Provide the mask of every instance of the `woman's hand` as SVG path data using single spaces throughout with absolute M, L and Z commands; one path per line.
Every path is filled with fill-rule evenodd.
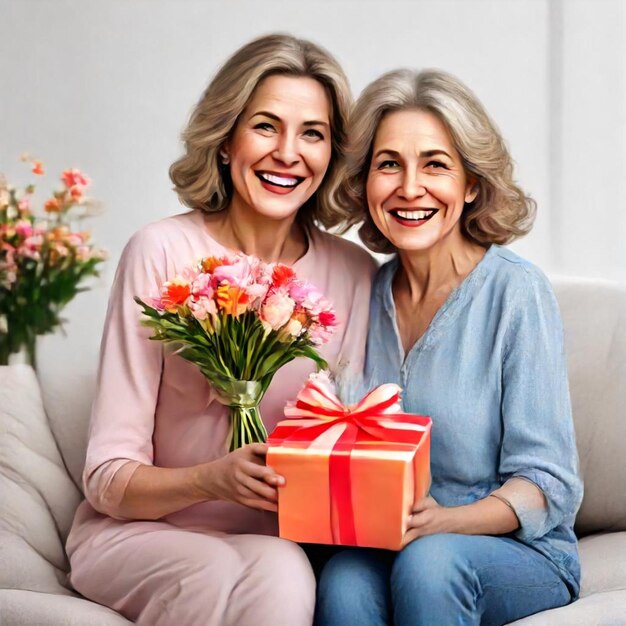
M 452 532 L 452 513 L 453 509 L 441 506 L 430 496 L 426 496 L 414 505 L 409 520 L 407 530 L 404 536 L 403 542 L 403 546 L 420 537 L 438 533 Z
M 206 464 L 200 478 L 201 482 L 200 488 L 204 490 L 209 499 L 216 499 L 234 502 L 253 508 L 271 511 L 277 511 L 277 487 L 285 484 L 285 479 L 265 464 L 265 458 L 268 448 L 267 444 L 253 443 L 242 447 L 213 462 Z
M 431 496 L 427 496 L 414 505 L 403 541 L 403 546 L 420 537 L 432 534 L 443 533 L 494 535 L 506 534 L 519 529 L 519 522 L 514 511 L 499 499 L 495 497 L 486 497 L 470 504 L 452 507 L 440 506 Z

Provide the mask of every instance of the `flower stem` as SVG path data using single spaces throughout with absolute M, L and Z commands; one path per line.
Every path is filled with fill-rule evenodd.
M 231 442 L 229 449 L 231 451 L 250 443 L 259 442 L 265 442 L 267 439 L 267 432 L 262 420 L 258 406 L 249 407 L 231 406 L 230 411 L 232 430 Z

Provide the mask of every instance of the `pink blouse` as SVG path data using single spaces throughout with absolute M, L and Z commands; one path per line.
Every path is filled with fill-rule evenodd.
M 192 211 L 145 226 L 131 238 L 121 257 L 111 294 L 102 341 L 97 390 L 92 412 L 86 462 L 83 478 L 86 500 L 71 532 L 77 540 L 81 525 L 89 523 L 91 532 L 96 518 L 104 516 L 120 519 L 119 504 L 133 472 L 143 463 L 163 467 L 185 467 L 213 460 L 225 455 L 229 423 L 227 409 L 216 400 L 212 387 L 194 365 L 175 355 L 160 342 L 149 341 L 150 330 L 140 325 L 140 308 L 133 300 L 133 296 L 147 297 L 158 295 L 161 284 L 205 256 L 224 254 L 226 250 L 209 235 L 203 212 Z M 310 234 L 308 251 L 294 265 L 297 274 L 315 284 L 334 304 L 339 322 L 332 339 L 320 349 L 332 369 L 343 372 L 362 369 L 367 329 L 371 279 L 376 265 L 368 253 L 355 244 L 313 228 Z M 225 501 L 212 501 L 194 505 L 167 516 L 164 520 L 183 528 L 239 533 L 277 534 L 276 515 Z M 261 404 L 261 413 L 269 433 L 283 416 L 283 405 L 293 398 L 315 366 L 311 360 L 297 359 L 284 367 L 277 373 Z

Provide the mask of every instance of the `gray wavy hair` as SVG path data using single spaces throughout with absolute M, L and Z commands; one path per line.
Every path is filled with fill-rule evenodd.
M 493 243 L 504 244 L 524 235 L 531 229 L 536 211 L 536 202 L 524 193 L 513 180 L 513 162 L 503 138 L 481 103 L 471 90 L 455 77 L 443 71 L 431 69 L 418 72 L 402 68 L 385 74 L 366 87 L 358 99 L 350 119 L 348 132 L 349 142 L 336 195 L 343 212 L 348 215 L 344 228 L 363 222 L 359 234 L 364 243 L 375 252 L 390 253 L 396 250 L 376 227 L 368 211 L 366 193 L 366 183 L 376 131 L 383 117 L 390 112 L 415 109 L 429 111 L 438 117 L 448 129 L 467 173 L 477 179 L 478 193 L 474 201 L 467 203 L 461 217 L 461 226 L 465 236 L 483 246 Z

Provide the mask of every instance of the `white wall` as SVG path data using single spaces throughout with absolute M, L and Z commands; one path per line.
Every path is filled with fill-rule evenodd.
M 111 250 L 111 260 L 100 288 L 79 297 L 67 310 L 69 336 L 64 344 L 96 352 L 108 288 L 120 250 L 132 232 L 147 222 L 180 211 L 166 172 L 180 151 L 179 134 L 194 103 L 221 62 L 239 46 L 256 35 L 279 30 L 310 38 L 331 50 L 343 64 L 356 94 L 379 73 L 399 66 L 440 67 L 458 75 L 479 95 L 506 137 L 517 166 L 518 181 L 538 200 L 539 212 L 534 231 L 513 247 L 548 271 L 626 278 L 626 166 L 626 13 L 621 0 L 310 0 L 306 1 L 108 0 L 0 0 L 0 168 L 14 181 L 24 180 L 16 157 L 26 149 L 43 160 L 53 176 L 67 166 L 77 166 L 93 177 L 92 195 L 104 201 L 106 213 L 92 223 L 98 243 Z M 42 193 L 54 184 L 52 175 L 40 185 Z M 61 339 L 46 342 L 56 352 Z

